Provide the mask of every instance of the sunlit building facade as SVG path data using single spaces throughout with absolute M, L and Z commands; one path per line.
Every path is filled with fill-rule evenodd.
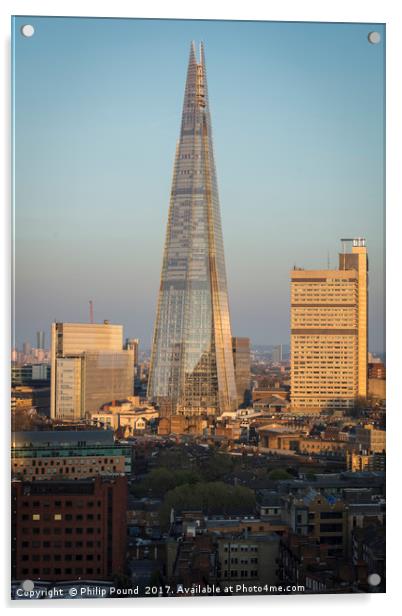
M 353 407 L 359 398 L 367 398 L 368 370 L 367 326 L 368 298 L 368 270 L 367 249 L 363 237 L 350 240 L 343 240 L 344 250 L 339 256 L 339 268 L 331 270 L 310 270 L 296 269 L 291 272 L 291 402 L 293 410 L 310 411 L 320 411 L 330 409 L 347 409 Z M 346 245 L 352 243 L 351 250 L 346 251 Z
M 237 404 L 237 396 L 232 351 L 232 342 L 219 201 L 214 159 L 203 44 L 200 50 L 200 60 L 197 61 L 195 47 L 192 43 L 190 53 L 184 101 L 180 137 L 177 144 L 156 320 L 154 331 L 148 392 L 149 399 L 166 406 L 174 413 L 180 409 L 199 411 L 204 408 L 207 413 L 214 414 L 235 408 Z

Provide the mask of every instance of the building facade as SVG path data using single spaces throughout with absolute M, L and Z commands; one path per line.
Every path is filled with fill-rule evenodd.
M 58 481 L 12 482 L 12 576 L 14 580 L 52 581 L 89 579 L 106 580 L 124 573 L 127 525 L 126 520 L 127 498 L 127 477 L 105 478 L 98 477 L 90 480 Z
M 368 453 L 383 453 L 386 449 L 386 430 L 378 429 L 370 424 L 363 426 L 356 426 L 355 431 L 355 440 L 361 451 Z
M 274 363 L 278 363 L 282 362 L 283 358 L 283 345 L 281 344 L 274 347 L 272 353 L 272 362 Z
M 33 431 L 15 432 L 12 436 L 11 465 L 13 478 L 26 481 L 72 479 L 82 479 L 99 475 L 118 475 L 131 474 L 131 447 L 114 442 L 113 432 L 109 430 L 74 430 L 46 431 Z
M 235 377 L 238 400 L 238 405 L 249 403 L 250 393 L 251 368 L 250 347 L 250 339 L 246 337 L 232 337 L 233 360 L 234 362 Z
M 51 335 L 51 417 L 65 421 L 75 421 L 82 418 L 90 417 L 105 403 L 132 395 L 134 373 L 133 350 L 123 350 L 123 326 L 113 325 L 106 321 L 102 324 L 84 323 L 53 323 Z
M 293 410 L 314 411 L 318 412 L 328 409 L 347 409 L 354 406 L 358 398 L 366 398 L 368 393 L 367 365 L 367 353 L 368 270 L 367 251 L 364 238 L 353 239 L 350 253 L 345 251 L 339 255 L 339 268 L 335 270 L 310 270 L 296 269 L 291 272 L 291 402 Z M 350 240 L 343 240 L 345 246 Z
M 218 577 L 220 584 L 224 587 L 240 583 L 250 583 L 262 585 L 266 584 L 273 585 L 277 583 L 277 560 L 280 540 L 279 535 L 272 533 L 261 533 L 255 534 L 227 535 L 218 539 Z
M 185 92 L 180 136 L 176 151 L 167 230 L 151 359 L 148 394 L 150 400 L 164 404 L 174 413 L 179 407 L 189 409 L 209 409 L 212 414 L 234 409 L 238 405 L 233 362 L 231 332 L 219 202 L 213 150 L 204 53 L 201 43 L 201 59 L 197 61 L 194 43 L 190 53 Z
M 36 335 L 37 341 L 37 349 L 45 350 L 45 333 L 42 329 L 41 331 L 37 331 Z

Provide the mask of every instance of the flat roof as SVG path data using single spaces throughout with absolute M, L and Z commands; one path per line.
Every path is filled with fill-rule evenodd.
M 81 444 L 88 445 L 112 445 L 114 442 L 114 434 L 112 430 L 100 430 L 78 430 L 28 431 L 12 432 L 12 448 L 30 447 L 59 446 L 67 445 L 69 446 Z

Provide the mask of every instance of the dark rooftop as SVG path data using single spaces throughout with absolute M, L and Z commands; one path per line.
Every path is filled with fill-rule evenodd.
M 113 430 L 73 430 L 49 431 L 51 430 L 41 431 L 28 431 L 14 432 L 12 435 L 12 448 L 33 447 L 54 446 L 56 445 L 61 446 L 112 445 L 114 442 Z

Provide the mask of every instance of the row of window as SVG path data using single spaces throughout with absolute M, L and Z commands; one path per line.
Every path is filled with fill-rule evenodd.
M 85 560 L 88 561 L 101 560 L 101 554 L 93 555 L 95 554 L 86 554 L 85 557 L 81 554 L 74 554 L 76 555 L 68 554 L 64 555 L 56 554 L 52 555 L 48 554 L 40 555 L 36 554 L 32 555 L 28 554 L 22 554 L 21 560 L 25 562 L 31 560 L 34 562 L 39 562 L 40 560 L 47 561 L 52 561 L 58 562 L 63 561 L 70 562 L 74 560 L 77 561 L 81 561 Z
M 27 576 L 31 575 L 35 576 L 40 575 L 60 575 L 64 574 L 69 575 L 75 574 L 78 575 L 86 573 L 91 575 L 95 573 L 100 574 L 102 569 L 98 568 L 94 569 L 95 568 L 75 568 L 73 569 L 68 567 L 63 569 L 59 568 L 50 568 L 44 567 L 46 568 L 31 568 L 33 569 L 25 568 L 22 569 L 22 575 Z
M 250 570 L 252 571 L 244 570 L 238 571 L 224 570 L 224 577 L 235 578 L 247 578 L 251 577 L 254 578 L 258 577 L 258 570 Z
M 45 521 L 49 521 L 53 518 L 55 521 L 68 520 L 73 520 L 82 521 L 85 519 L 91 521 L 96 519 L 101 521 L 101 514 L 86 514 L 86 517 L 82 514 L 77 514 L 75 515 L 71 514 L 67 514 L 55 513 L 53 515 L 49 514 L 43 514 L 34 513 L 32 516 L 32 520 L 36 521 L 40 521 L 42 519 Z M 22 520 L 26 521 L 30 519 L 29 514 L 22 514 Z
M 21 546 L 23 548 L 27 548 L 31 545 L 32 548 L 38 549 L 42 547 L 45 548 L 52 548 L 50 547 L 59 548 L 65 547 L 63 548 L 83 547 L 85 542 L 81 541 L 74 541 L 76 542 L 68 541 L 63 542 L 61 541 L 31 541 L 33 542 L 26 541 L 22 541 Z M 102 541 L 86 541 L 85 543 L 86 547 L 102 547 Z
M 245 559 L 240 559 L 240 564 L 238 558 L 232 558 L 231 557 L 230 562 L 231 565 L 235 565 L 239 564 L 242 565 L 255 564 L 259 563 L 257 558 Z M 227 565 L 229 563 L 229 559 L 225 559 L 223 564 Z
M 72 528 L 68 527 L 63 529 L 62 527 L 56 528 L 46 528 L 35 527 L 31 528 L 27 527 L 22 527 L 22 534 L 31 534 L 35 535 L 44 534 L 42 535 L 56 534 L 61 535 L 64 529 L 64 534 L 84 534 L 84 532 L 87 534 L 101 534 L 101 529 L 99 528 L 95 529 L 91 527 L 85 528 Z
M 83 465 L 88 463 L 92 463 L 95 461 L 102 463 L 102 459 L 104 464 L 112 464 L 116 461 L 119 461 L 119 458 L 113 458 L 109 459 L 105 458 L 97 458 L 94 460 L 92 456 L 91 459 L 85 458 L 79 460 L 75 460 L 75 463 Z M 42 459 L 37 460 L 33 459 L 32 462 L 32 466 L 36 466 L 36 461 L 38 466 L 59 465 L 61 462 L 58 460 L 40 460 Z M 66 460 L 63 460 L 63 464 L 66 465 Z
M 69 500 L 56 500 L 51 502 L 47 501 L 22 501 L 22 507 L 40 507 L 42 506 L 46 508 L 51 506 L 56 507 L 71 507 L 82 508 L 86 506 L 90 508 L 95 506 L 101 507 L 102 501 L 99 500 L 95 502 L 93 501 L 83 502 L 85 501 L 78 500 L 74 502 Z
M 235 552 L 239 551 L 244 552 L 249 551 L 253 552 L 257 552 L 258 551 L 258 547 L 254 545 L 243 545 L 237 546 L 239 545 L 232 545 L 224 544 L 224 551 L 226 552 L 230 551 L 231 552 Z

